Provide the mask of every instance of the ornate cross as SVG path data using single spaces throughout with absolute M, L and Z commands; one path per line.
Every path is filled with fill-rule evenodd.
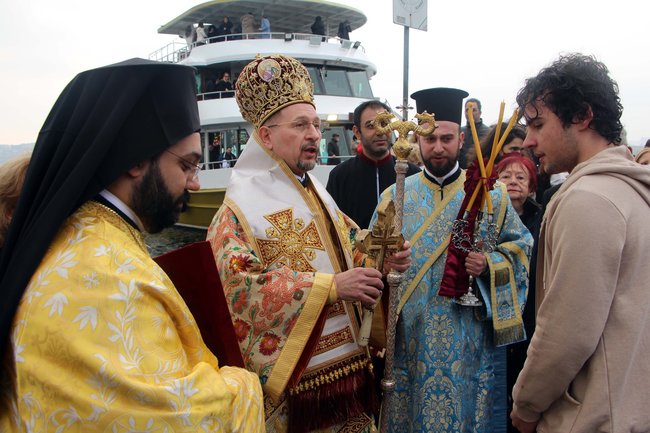
M 357 235 L 355 240 L 357 248 L 373 259 L 375 265 L 375 269 L 382 271 L 385 257 L 401 249 L 404 239 L 401 233 L 396 236 L 394 223 L 395 215 L 395 208 L 394 203 L 391 199 L 390 201 L 384 201 L 377 209 L 378 218 L 371 231 L 367 230 L 360 230 Z
M 378 217 L 372 231 L 366 230 L 360 230 L 357 234 L 355 241 L 357 249 L 365 253 L 374 260 L 375 268 L 381 272 L 383 271 L 384 259 L 389 255 L 401 249 L 404 243 L 403 235 L 396 229 L 395 222 L 395 206 L 393 200 L 388 201 L 382 201 L 377 210 Z M 366 308 L 359 333 L 359 346 L 366 346 L 369 340 L 374 312 L 374 307 L 372 308 Z M 380 299 L 376 302 L 379 303 Z

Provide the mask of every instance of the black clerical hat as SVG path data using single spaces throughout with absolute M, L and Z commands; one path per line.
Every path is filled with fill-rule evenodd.
M 426 111 L 430 114 L 434 114 L 436 121 L 449 121 L 461 124 L 462 120 L 462 100 L 469 95 L 466 91 L 458 89 L 440 87 L 421 90 L 411 94 L 411 98 L 415 100 L 418 114 Z

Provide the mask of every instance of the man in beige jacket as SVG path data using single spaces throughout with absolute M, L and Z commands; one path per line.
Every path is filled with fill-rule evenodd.
M 550 174 L 567 171 L 571 174 L 548 205 L 540 233 L 537 282 L 539 306 L 536 329 L 529 348 L 526 362 L 513 391 L 514 406 L 511 416 L 514 425 L 522 432 L 594 433 L 599 432 L 650 432 L 650 415 L 645 398 L 650 387 L 650 267 L 647 262 L 647 253 L 650 249 L 650 170 L 635 164 L 620 141 L 622 108 L 618 94 L 618 86 L 609 76 L 606 66 L 589 56 L 572 54 L 563 56 L 527 82 L 516 98 L 529 127 L 524 145 L 534 151 L 545 171 Z

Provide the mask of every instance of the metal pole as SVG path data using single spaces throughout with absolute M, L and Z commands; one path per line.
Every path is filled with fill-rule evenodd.
M 403 91 L 402 114 L 402 120 L 407 122 L 408 118 L 408 92 L 409 70 L 409 27 L 404 25 L 404 49 L 403 80 Z

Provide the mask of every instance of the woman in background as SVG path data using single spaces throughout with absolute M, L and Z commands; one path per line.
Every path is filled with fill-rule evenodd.
M 15 158 L 1 165 L 0 166 L 0 250 L 4 244 L 5 237 L 20 195 L 31 156 L 31 152 Z
M 505 184 L 513 207 L 533 237 L 536 249 L 541 219 L 541 207 L 532 197 L 537 187 L 537 179 L 536 168 L 532 160 L 518 152 L 511 152 L 504 155 L 496 167 L 499 181 Z M 527 349 L 535 327 L 535 283 L 534 279 L 536 251 L 533 251 L 533 257 L 529 264 L 530 274 L 528 295 L 523 313 L 523 319 L 527 340 L 507 346 L 506 360 L 507 370 L 507 386 L 509 413 L 512 408 L 512 389 L 525 361 Z M 508 419 L 508 432 L 517 432 Z

